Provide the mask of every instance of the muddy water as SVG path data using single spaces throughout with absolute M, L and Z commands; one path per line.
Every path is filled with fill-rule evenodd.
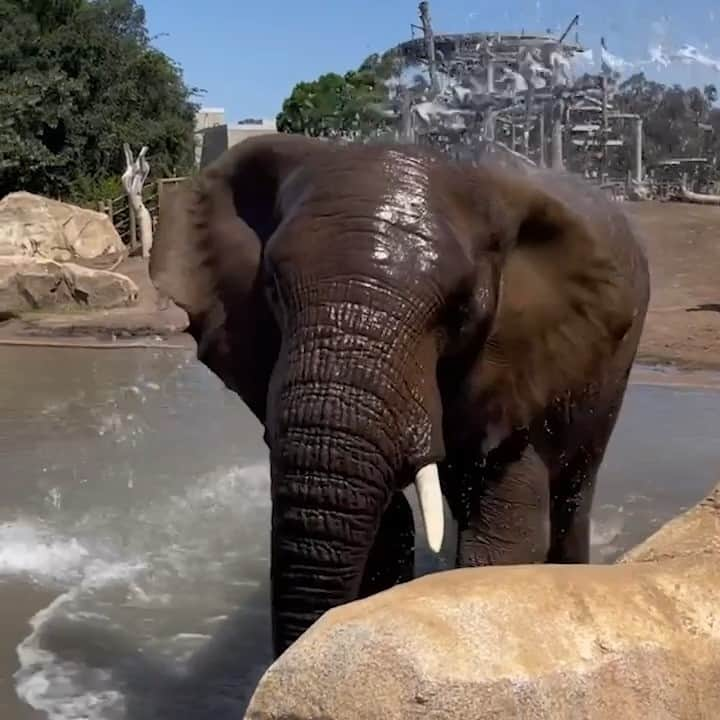
M 0 657 L 0 717 L 76 719 L 237 718 L 269 656 L 269 619 L 267 601 L 269 503 L 267 470 L 259 426 L 235 397 L 188 353 L 147 350 L 84 350 L 1 348 L 0 353 L 0 445 L 2 476 L 0 487 L 0 602 L 4 608 Z M 652 532 L 661 523 L 698 500 L 714 483 L 720 467 L 720 393 L 713 389 L 632 385 L 601 474 L 594 515 L 593 552 L 596 561 L 607 561 Z M 451 549 L 438 562 L 419 550 L 418 564 L 422 572 L 447 566 Z

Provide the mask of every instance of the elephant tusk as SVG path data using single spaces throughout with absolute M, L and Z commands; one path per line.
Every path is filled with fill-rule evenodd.
M 444 515 L 443 502 L 437 465 L 433 463 L 422 468 L 418 471 L 415 480 L 415 484 L 425 528 L 429 546 L 437 554 L 441 550 L 444 534 Z

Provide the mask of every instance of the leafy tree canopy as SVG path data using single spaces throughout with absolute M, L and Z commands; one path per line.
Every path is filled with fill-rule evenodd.
M 336 136 L 363 137 L 382 130 L 386 124 L 382 109 L 387 97 L 387 89 L 384 83 L 394 72 L 395 59 L 389 52 L 382 56 L 375 54 L 366 59 L 358 69 L 347 72 L 344 76 L 334 73 L 324 74 L 314 81 L 298 83 L 283 104 L 282 110 L 277 117 L 277 127 L 281 132 L 306 134 L 312 136 Z
M 643 118 L 643 153 L 645 163 L 651 165 L 663 159 L 690 157 L 706 157 L 714 167 L 720 157 L 720 110 L 713 105 L 717 99 L 717 91 L 714 85 L 707 85 L 702 90 L 696 87 L 669 86 L 647 79 L 644 73 L 637 73 L 620 84 L 614 102 L 617 109 L 622 112 L 638 114 Z M 625 171 L 631 167 L 634 139 L 631 126 L 626 126 L 624 130 L 625 148 L 615 154 L 613 163 L 618 171 Z
M 0 197 L 18 189 L 77 201 L 90 200 L 119 189 L 119 176 L 125 167 L 121 144 L 128 141 L 135 149 L 148 144 L 153 175 L 160 176 L 182 173 L 192 166 L 195 105 L 190 101 L 195 91 L 185 86 L 180 70 L 168 57 L 153 47 L 145 25 L 145 10 L 134 0 L 0 0 Z

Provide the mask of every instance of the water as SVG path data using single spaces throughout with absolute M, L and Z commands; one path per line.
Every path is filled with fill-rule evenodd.
M 4 348 L 0 352 L 0 443 L 3 467 L 0 510 L 0 590 L 6 638 L 15 637 L 16 654 L 0 667 L 10 682 L 0 686 L 1 717 L 69 719 L 238 719 L 270 655 L 268 596 L 269 538 L 269 480 L 260 427 L 240 401 L 188 353 L 147 350 L 83 350 Z M 602 472 L 593 525 L 593 557 L 608 562 L 704 495 L 714 482 L 720 441 L 712 430 L 720 425 L 720 392 L 634 385 L 631 389 Z M 437 561 L 421 550 L 418 557 L 420 572 L 448 566 L 452 547 Z M 16 694 L 26 705 L 12 705 Z M 40 712 L 29 716 L 28 705 Z

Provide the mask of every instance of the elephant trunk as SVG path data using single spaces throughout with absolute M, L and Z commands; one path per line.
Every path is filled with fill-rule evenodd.
M 315 325 L 312 330 L 295 334 L 286 347 L 285 362 L 279 371 L 270 405 L 276 409 L 271 448 L 273 517 L 272 532 L 272 593 L 274 644 L 278 655 L 327 610 L 358 598 L 368 557 L 384 513 L 394 493 L 412 478 L 408 471 L 418 470 L 416 483 L 431 546 L 439 548 L 443 531 L 442 498 L 435 464 L 417 468 L 418 442 L 429 445 L 433 433 L 429 416 L 398 354 L 398 332 L 387 353 L 370 352 L 371 339 L 365 334 L 344 332 L 322 340 Z
M 283 453 L 295 453 L 297 458 L 284 462 L 281 472 L 273 462 L 272 559 L 272 597 L 274 644 L 278 655 L 327 610 L 357 598 L 362 580 L 364 567 L 383 512 L 391 496 L 390 480 L 382 481 L 383 463 L 375 458 L 366 443 L 346 440 L 339 449 L 338 435 L 330 433 L 293 433 L 296 439 L 283 444 Z M 312 462 L 318 466 L 315 470 L 308 467 Z M 356 468 L 362 461 L 363 469 Z

